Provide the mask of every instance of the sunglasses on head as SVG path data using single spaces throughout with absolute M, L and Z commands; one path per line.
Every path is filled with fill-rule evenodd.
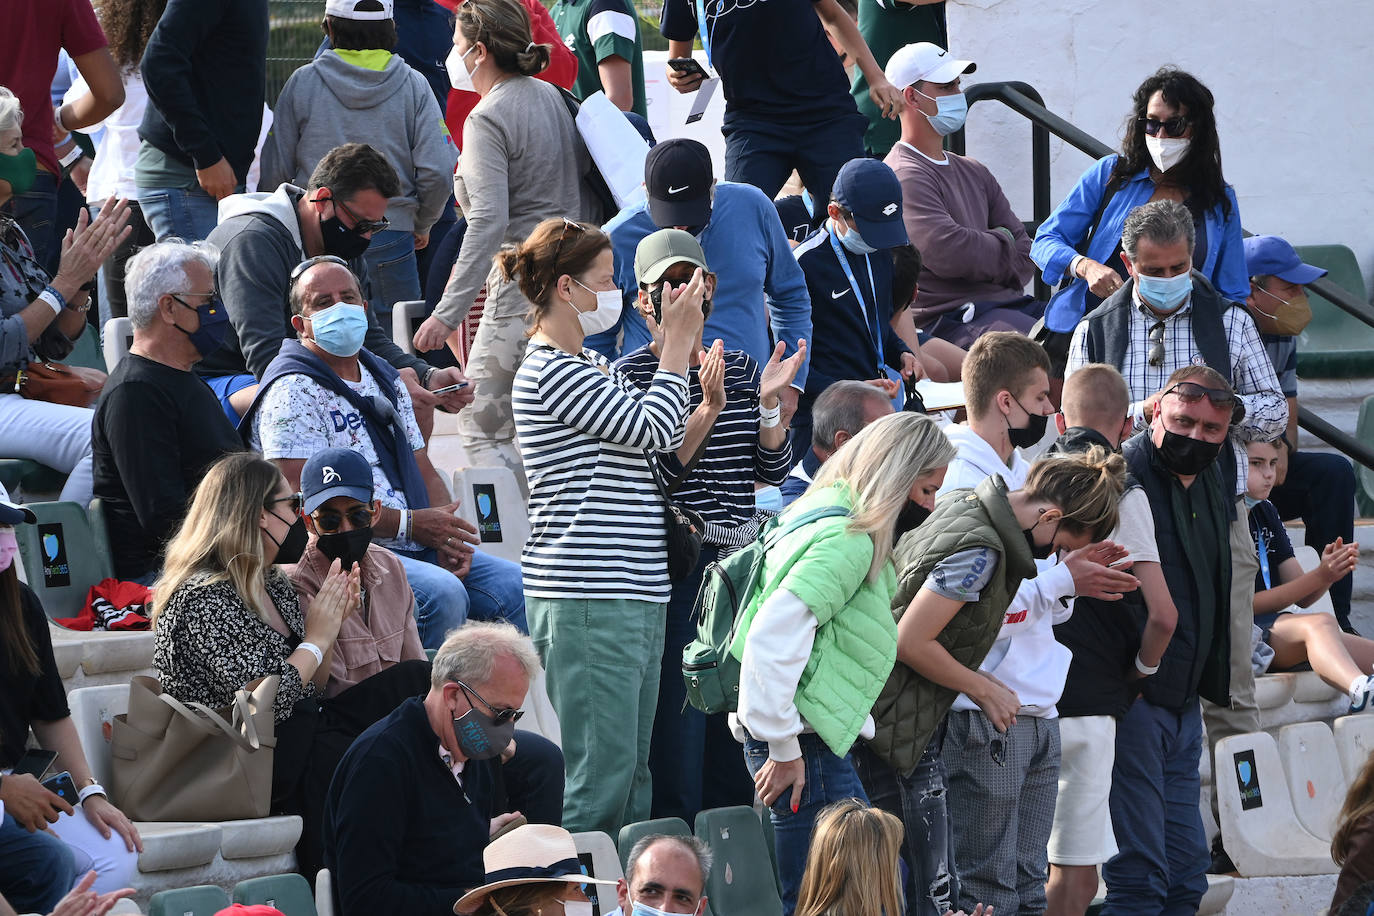
M 339 531 L 345 518 L 353 528 L 357 529 L 371 527 L 374 516 L 371 506 L 358 506 L 341 513 L 334 510 L 321 509 L 312 514 L 312 519 L 317 530 L 322 534 L 332 534 Z
M 1181 137 L 1191 123 L 1189 118 L 1181 114 L 1172 118 L 1162 120 L 1150 117 L 1139 118 L 1138 121 L 1142 123 L 1146 134 L 1153 137 L 1158 136 L 1163 132 L 1164 136 L 1171 138 Z
M 291 511 L 298 516 L 302 515 L 304 498 L 302 493 L 296 492 L 284 497 L 271 497 L 264 501 L 264 508 L 269 511 L 273 511 L 275 504 L 282 502 L 289 502 Z
M 337 256 L 328 254 L 311 257 L 301 262 L 291 271 L 288 282 L 293 283 L 305 272 L 318 264 L 325 263 L 336 264 L 348 268 L 347 261 Z
M 1183 403 L 1195 403 L 1206 397 L 1215 409 L 1231 411 L 1231 423 L 1238 423 L 1245 416 L 1245 407 L 1236 396 L 1225 390 L 1209 388 L 1194 382 L 1185 381 L 1177 383 L 1166 390 L 1163 395 L 1175 394 Z
M 499 709 L 484 699 L 481 695 L 461 681 L 455 680 L 454 682 L 463 692 L 471 707 L 473 697 L 477 698 L 490 712 L 496 725 L 502 725 L 508 722 L 518 722 L 524 713 L 521 709 L 507 707 Z

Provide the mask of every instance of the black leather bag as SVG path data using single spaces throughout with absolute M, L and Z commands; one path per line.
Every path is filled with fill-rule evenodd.
M 665 486 L 658 472 L 652 453 L 646 451 L 645 456 L 657 487 L 665 503 L 665 523 L 667 547 L 667 569 L 670 581 L 677 582 L 689 577 L 699 562 L 705 527 L 704 521 L 698 513 L 688 507 L 674 503 L 671 489 Z M 703 454 L 711 438 L 710 431 L 690 460 L 683 467 L 679 481 L 685 480 L 691 469 Z

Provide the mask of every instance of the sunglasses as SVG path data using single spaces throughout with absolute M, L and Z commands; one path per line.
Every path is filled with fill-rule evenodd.
M 585 227 L 580 224 L 562 216 L 563 226 L 556 244 L 550 264 L 550 277 L 540 289 L 541 300 L 550 282 L 557 278 L 559 274 L 557 267 L 562 248 L 567 238 L 568 229 L 574 229 L 581 233 L 586 231 Z
M 359 506 L 342 513 L 332 510 L 318 510 L 311 516 L 317 530 L 322 534 L 332 534 L 339 531 L 345 518 L 353 528 L 357 529 L 370 527 L 373 523 L 374 515 L 371 506 Z
M 1165 353 L 1164 337 L 1166 324 L 1162 321 L 1156 323 L 1149 329 L 1148 336 L 1150 347 L 1147 360 L 1150 366 L 1158 368 L 1163 364 Z
M 1006 767 L 1006 754 L 1009 742 L 1009 732 L 1007 737 L 999 736 L 992 739 L 989 744 L 990 757 L 995 764 L 1000 767 Z
M 273 511 L 273 507 L 278 503 L 283 502 L 289 502 L 291 511 L 298 516 L 302 515 L 304 498 L 302 493 L 296 492 L 284 497 L 275 497 L 265 500 L 263 507 L 269 511 Z
M 343 201 L 331 196 L 330 201 L 347 213 L 354 223 L 351 231 L 358 235 L 364 235 L 384 231 L 390 227 L 390 220 L 384 216 L 377 220 L 368 220 L 361 217 Z
M 470 705 L 472 705 L 472 698 L 476 697 L 491 713 L 495 724 L 499 726 L 509 722 L 513 723 L 518 722 L 524 713 L 521 709 L 508 707 L 499 709 L 484 699 L 481 695 L 461 681 L 454 681 L 463 692 Z
M 291 272 L 289 276 L 289 282 L 294 284 L 304 272 L 321 263 L 331 263 L 348 268 L 348 263 L 343 259 L 334 255 L 319 255 L 307 259 L 299 263 Z
M 1239 422 L 1245 416 L 1245 406 L 1233 394 L 1224 390 L 1209 388 L 1193 382 L 1178 382 L 1164 392 L 1164 397 L 1172 393 L 1185 403 L 1195 403 L 1206 397 L 1215 409 L 1231 411 L 1231 420 L 1233 424 Z
M 1171 138 L 1179 138 L 1186 131 L 1191 122 L 1188 117 L 1181 115 L 1164 120 L 1148 117 L 1136 119 L 1143 124 L 1143 128 L 1146 134 L 1153 137 L 1158 136 L 1163 132 L 1164 136 Z

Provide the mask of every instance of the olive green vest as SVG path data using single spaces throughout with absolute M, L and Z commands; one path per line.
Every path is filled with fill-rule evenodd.
M 1005 613 L 1023 579 L 1035 576 L 1037 571 L 1021 527 L 1013 515 L 1002 477 L 994 475 L 971 490 L 956 490 L 943 497 L 928 520 L 900 540 L 893 554 L 899 573 L 899 584 L 892 608 L 895 619 L 900 618 L 937 563 L 958 552 L 986 547 L 1000 554 L 996 570 L 977 601 L 964 604 L 936 639 L 961 665 L 976 671 L 995 641 Z M 911 772 L 958 694 L 921 676 L 900 661 L 894 667 L 872 711 L 877 732 L 869 747 L 903 776 Z

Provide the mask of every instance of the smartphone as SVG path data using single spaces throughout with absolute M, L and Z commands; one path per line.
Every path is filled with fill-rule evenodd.
M 42 786 L 60 797 L 70 805 L 75 806 L 79 800 L 78 792 L 69 771 L 64 771 L 44 781 Z
M 470 382 L 465 381 L 451 385 L 440 387 L 429 392 L 434 395 L 441 395 L 454 392 L 460 390 L 469 386 Z
M 519 827 L 528 824 L 527 819 L 522 815 L 518 815 L 503 826 L 494 834 L 489 838 L 489 843 Z
M 675 58 L 667 60 L 668 66 L 680 73 L 690 75 L 696 75 L 704 80 L 708 78 L 708 74 L 698 61 L 690 57 L 688 58 Z
M 15 774 L 26 774 L 31 775 L 42 781 L 58 755 L 56 751 L 52 751 L 40 749 L 27 749 L 11 771 Z

